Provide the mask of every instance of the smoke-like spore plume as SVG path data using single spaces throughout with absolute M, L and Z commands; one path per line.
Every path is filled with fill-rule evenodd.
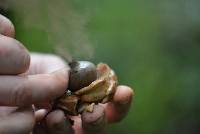
M 53 45 L 56 53 L 62 56 L 69 61 L 73 59 L 85 59 L 87 60 L 93 57 L 93 48 L 88 38 L 88 34 L 87 34 L 85 25 L 88 17 L 75 10 L 74 5 L 70 0 L 0 0 L 0 6 L 13 11 L 16 15 L 20 16 L 20 19 L 22 19 L 24 28 L 38 28 L 46 32 L 48 37 L 48 42 Z

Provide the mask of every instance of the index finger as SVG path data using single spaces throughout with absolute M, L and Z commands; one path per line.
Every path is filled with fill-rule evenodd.
M 0 105 L 13 106 L 22 106 L 39 103 L 44 102 L 51 101 L 64 94 L 68 84 L 68 68 L 65 68 L 50 74 L 42 74 L 26 76 L 0 76 L 0 95 L 1 93 L 0 101 Z

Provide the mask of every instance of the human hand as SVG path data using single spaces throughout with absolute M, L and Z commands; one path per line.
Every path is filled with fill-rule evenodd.
M 33 100 L 30 101 L 26 96 L 22 91 L 20 94 L 25 102 L 26 105 L 30 104 L 34 104 L 35 108 L 33 110 L 31 106 L 25 108 L 20 111 L 18 110 L 17 112 L 23 115 L 28 115 L 28 117 L 21 117 L 16 115 L 16 119 L 12 117 L 12 121 L 15 129 L 7 123 L 7 127 L 2 127 L 7 130 L 14 130 L 9 133 L 26 133 L 31 131 L 34 125 L 34 129 L 33 134 L 61 134 L 74 133 L 78 134 L 87 133 L 85 134 L 94 133 L 104 133 L 106 125 L 109 123 L 117 122 L 123 119 L 127 113 L 131 103 L 133 92 L 129 87 L 123 86 L 119 86 L 112 102 L 103 105 L 99 105 L 95 106 L 94 113 L 89 113 L 85 112 L 80 116 L 73 117 L 65 116 L 61 110 L 56 110 L 51 112 L 47 114 L 49 110 L 48 102 L 55 98 L 58 94 L 62 95 L 67 87 L 64 88 L 64 84 L 60 90 L 54 85 L 50 93 L 52 93 L 50 98 L 47 99 Z M 35 89 L 33 94 L 37 94 L 38 98 L 42 97 L 41 93 L 45 93 L 41 91 L 44 91 L 47 95 L 49 90 L 45 88 L 42 90 L 42 85 L 46 83 L 53 85 L 52 81 L 46 80 L 43 81 L 44 77 L 48 77 L 52 75 L 59 74 L 58 76 L 64 79 L 65 87 L 67 84 L 68 76 L 66 63 L 60 58 L 56 56 L 51 55 L 37 54 L 31 54 L 31 62 L 29 70 L 25 67 L 24 71 L 21 71 L 15 74 L 26 72 L 22 75 L 21 73 L 20 77 L 37 77 L 38 80 L 39 81 L 35 81 L 35 88 L 37 87 L 41 90 Z M 17 107 L 16 108 L 0 107 L 0 113 L 15 113 L 15 109 L 22 109 Z M 1 33 L 8 36 L 13 37 L 13 32 L 12 28 L 8 28 Z M 64 75 L 61 73 L 51 73 L 63 67 L 65 67 Z M 22 119 L 29 121 L 19 124 L 15 122 Z M 73 127 L 70 123 L 69 118 L 75 121 Z M 14 104 L 12 105 L 23 106 L 24 102 L 20 104 Z M 8 117 L 9 114 L 2 114 L 2 116 Z M 5 117 L 5 120 L 0 122 L 7 122 Z M 63 83 L 57 84 L 62 85 Z M 12 32 L 7 32 L 10 30 Z M 43 78 L 39 80 L 38 78 Z M 8 103 L 4 105 L 9 105 Z M 10 112 L 6 112 L 10 110 Z M 8 131 L 5 132 L 8 133 Z M 1 131 L 1 126 L 0 130 Z
M 67 68 L 51 73 L 40 74 L 36 74 L 28 75 L 28 73 L 32 73 L 33 67 L 29 67 L 30 61 L 30 57 L 29 53 L 25 47 L 19 42 L 14 39 L 15 32 L 14 27 L 10 21 L 6 18 L 0 14 L 0 134 L 26 134 L 32 131 L 35 124 L 36 119 L 41 115 L 41 110 L 38 112 L 35 105 L 35 109 L 31 104 L 37 104 L 43 102 L 47 102 L 52 101 L 64 93 L 67 87 L 68 77 L 68 70 Z
M 35 127 L 34 130 L 34 134 L 89 134 L 99 134 L 106 133 L 106 127 L 107 127 L 109 123 L 113 123 L 121 121 L 126 115 L 127 114 L 130 107 L 133 95 L 133 90 L 126 86 L 118 86 L 112 102 L 105 104 L 101 104 L 97 105 L 94 107 L 94 111 L 91 113 L 87 112 L 83 112 L 82 115 L 76 116 L 69 116 L 65 115 L 63 111 L 59 110 L 56 110 L 52 111 L 46 115 L 45 111 L 43 114 L 38 115 L 37 120 L 38 118 L 38 123 Z M 65 62 L 60 58 L 54 55 L 40 54 L 35 53 L 37 54 L 32 54 L 33 64 L 30 66 L 33 67 L 29 73 L 33 74 L 42 73 L 48 73 L 58 69 L 62 66 L 62 68 L 65 64 L 67 66 Z M 70 120 L 74 120 L 74 125 L 71 125 Z M 40 107 L 49 107 L 44 105 Z M 33 70 L 36 69 L 38 70 Z

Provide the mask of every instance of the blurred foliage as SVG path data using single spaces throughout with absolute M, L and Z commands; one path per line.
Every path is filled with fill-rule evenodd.
M 200 110 L 199 102 L 200 86 L 200 31 L 199 0 L 155 0 L 151 1 L 145 0 L 103 0 L 99 1 L 95 0 L 75 0 L 70 3 L 79 14 L 89 18 L 85 26 L 88 32 L 89 38 L 92 43 L 95 50 L 93 60 L 95 62 L 105 62 L 111 65 L 117 73 L 121 84 L 125 84 L 134 88 L 135 94 L 134 102 L 129 114 L 122 122 L 118 124 L 110 125 L 108 129 L 109 133 L 119 134 L 123 133 L 130 134 L 182 134 L 196 134 L 200 132 L 200 120 L 199 116 Z M 48 33 L 45 32 L 38 28 L 31 27 L 27 29 L 23 27 L 23 23 L 19 17 L 13 14 L 9 17 L 14 21 L 17 30 L 17 38 L 25 44 L 31 50 L 45 52 L 54 52 L 53 46 L 48 43 Z M 45 21 L 45 19 L 39 21 Z

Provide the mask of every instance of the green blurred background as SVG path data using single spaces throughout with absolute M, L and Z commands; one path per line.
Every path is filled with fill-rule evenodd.
M 109 125 L 108 133 L 119 134 L 123 133 L 130 134 L 196 134 L 200 133 L 200 108 L 199 104 L 200 98 L 200 60 L 200 15 L 199 0 L 122 0 L 103 0 L 99 1 L 95 0 L 72 0 L 66 2 L 66 7 L 59 7 L 59 2 L 54 5 L 53 12 L 49 15 L 48 5 L 50 1 L 45 0 L 33 8 L 27 3 L 18 10 L 18 14 L 10 10 L 9 16 L 16 26 L 17 39 L 24 43 L 30 51 L 35 51 L 56 53 L 54 48 L 57 40 L 63 40 L 58 37 L 66 38 L 66 47 L 74 53 L 81 51 L 72 46 L 75 41 L 81 48 L 89 42 L 94 50 L 91 60 L 96 63 L 101 62 L 106 62 L 115 70 L 119 77 L 120 83 L 133 87 L 136 94 L 129 114 L 121 123 Z M 48 21 L 53 16 L 54 12 L 62 15 L 59 21 L 65 25 L 58 24 L 65 30 L 61 32 L 48 31 L 45 29 L 52 29 L 51 25 Z M 29 21 L 27 26 L 24 21 L 27 14 L 33 20 Z M 40 15 L 34 23 L 34 15 L 36 9 Z M 73 21 L 67 23 L 70 18 L 62 19 L 68 15 L 71 15 Z M 53 38 L 57 35 L 57 39 L 49 40 L 49 38 Z M 86 58 L 79 55 L 79 60 Z M 83 36 L 84 40 L 78 40 Z M 76 54 L 72 57 L 76 58 Z M 68 13 L 72 10 L 73 13 Z M 84 24 L 81 23 L 84 19 Z M 82 31 L 81 26 L 84 27 Z

